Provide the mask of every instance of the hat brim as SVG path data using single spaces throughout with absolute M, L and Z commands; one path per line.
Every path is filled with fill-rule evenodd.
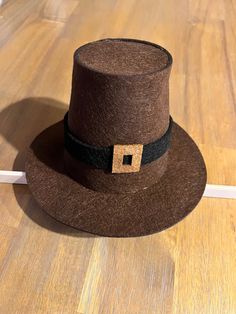
M 140 236 L 158 232 L 170 227 L 180 221 L 194 209 L 202 197 L 206 183 L 206 169 L 204 161 L 198 147 L 187 133 L 177 124 L 173 122 L 171 145 L 168 155 L 168 164 L 166 172 L 158 182 L 152 186 L 136 193 L 116 194 L 97 192 L 87 188 L 70 178 L 65 172 L 63 159 L 64 149 L 64 139 L 63 120 L 46 129 L 35 138 L 27 153 L 26 160 L 26 175 L 30 190 L 38 203 L 46 212 L 57 220 L 80 230 L 100 235 L 121 237 Z

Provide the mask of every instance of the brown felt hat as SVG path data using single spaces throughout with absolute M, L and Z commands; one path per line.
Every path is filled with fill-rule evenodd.
M 26 176 L 32 194 L 43 209 L 57 220 L 84 231 L 107 236 L 140 236 L 160 231 L 173 225 L 182 219 L 193 210 L 201 198 L 206 184 L 206 167 L 199 149 L 187 133 L 169 116 L 169 77 L 173 58 L 168 51 L 154 43 L 130 39 L 105 39 L 84 45 L 75 51 L 70 108 L 64 119 L 51 126 L 38 135 L 29 148 L 26 159 Z

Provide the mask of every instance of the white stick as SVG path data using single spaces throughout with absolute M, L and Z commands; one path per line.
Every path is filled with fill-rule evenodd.
M 220 185 L 207 184 L 203 195 L 204 197 L 221 198 L 236 199 L 236 186 Z M 0 169 L 0 183 L 8 183 L 23 184 L 27 184 L 25 173 L 26 172 L 18 171 L 1 171 Z
M 207 184 L 203 195 L 205 197 L 217 198 L 221 198 L 236 199 L 236 186 L 220 185 Z
M 26 178 L 25 176 L 25 172 L 19 171 L 1 171 L 0 169 L 0 183 L 10 183 L 23 184 L 27 184 Z

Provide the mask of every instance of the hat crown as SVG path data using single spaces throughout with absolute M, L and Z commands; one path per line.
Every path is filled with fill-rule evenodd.
M 172 59 L 169 53 L 158 45 L 136 40 L 116 39 L 107 39 L 87 44 L 79 48 L 75 53 L 72 86 L 72 91 L 69 114 L 69 126 L 73 133 L 86 143 L 99 146 L 106 146 L 116 144 L 143 144 L 148 143 L 162 136 L 168 127 L 169 119 L 169 97 L 168 82 Z
M 106 39 L 87 44 L 77 49 L 74 55 L 74 61 L 71 98 L 68 116 L 68 126 L 73 135 L 81 142 L 98 147 L 111 147 L 115 145 L 143 145 L 154 142 L 163 136 L 169 127 L 169 77 L 172 61 L 171 55 L 163 48 L 153 43 L 130 39 Z M 65 151 L 65 166 L 68 174 L 80 183 L 95 190 L 106 192 L 133 192 L 151 185 L 158 181 L 165 172 L 167 165 L 168 152 L 156 160 L 140 168 L 139 172 L 115 174 L 92 166 L 75 158 Z M 137 162 L 137 166 L 131 169 L 139 169 L 141 155 L 136 156 L 131 159 Z M 113 163 L 115 157 L 113 153 Z

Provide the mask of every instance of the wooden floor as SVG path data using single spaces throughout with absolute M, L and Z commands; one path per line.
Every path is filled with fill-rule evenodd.
M 70 93 L 73 51 L 80 45 L 93 40 L 109 37 L 124 37 L 139 38 L 155 42 L 165 47 L 173 54 L 174 62 L 170 84 L 171 113 L 175 120 L 187 130 L 199 145 L 204 155 L 208 170 L 208 183 L 236 185 L 236 2 L 232 0 L 165 0 L 7 0 L 3 1 L 3 5 L 0 9 L 0 170 L 24 170 L 24 150 L 38 132 L 62 117 L 67 109 Z M 236 200 L 203 199 L 193 213 L 182 222 L 164 232 L 147 237 L 123 239 L 97 237 L 84 233 L 79 233 L 54 221 L 41 211 L 32 198 L 27 186 L 1 184 L 0 192 L 0 314 L 54 313 L 149 314 L 170 313 L 177 314 L 236 314 Z

